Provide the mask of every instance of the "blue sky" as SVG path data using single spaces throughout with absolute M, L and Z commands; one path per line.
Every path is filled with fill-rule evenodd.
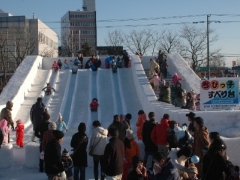
M 240 1 L 238 0 L 194 0 L 196 1 L 190 0 L 96 0 L 96 4 L 98 33 L 98 45 L 106 45 L 104 40 L 108 31 L 112 31 L 116 29 L 119 29 L 126 32 L 132 29 L 125 25 L 136 25 L 135 29 L 143 29 L 150 28 L 161 31 L 161 30 L 166 29 L 178 30 L 182 27 L 180 24 L 176 25 L 162 25 L 165 23 L 176 23 L 187 22 L 191 23 L 197 21 L 206 21 L 206 14 L 211 14 L 210 20 L 215 21 L 221 21 L 222 23 L 210 23 L 210 27 L 214 29 L 219 38 L 218 42 L 212 47 L 209 48 L 222 48 L 221 53 L 228 55 L 233 55 L 237 54 L 240 56 L 240 22 L 230 22 L 228 21 L 240 21 Z M 73 11 L 82 8 L 82 0 L 4 0 L 0 0 L 0 7 L 3 11 L 8 12 L 14 15 L 25 15 L 30 18 L 32 18 L 33 14 L 59 34 L 60 34 L 60 19 L 68 10 Z M 101 20 L 118 19 L 126 20 L 127 19 L 140 19 L 143 18 L 147 18 L 148 20 L 141 20 L 135 21 L 131 20 L 122 22 L 118 21 L 110 22 L 100 22 Z M 171 17 L 176 16 L 175 18 L 165 19 L 150 20 L 152 18 Z M 180 16 L 189 16 L 191 15 L 201 15 L 203 16 L 178 18 Z M 240 57 L 226 58 L 228 59 L 227 65 L 231 61 Z M 206 27 L 206 23 L 201 24 L 195 24 L 195 26 L 202 27 Z M 106 26 L 116 26 L 108 29 Z M 218 16 L 213 14 L 220 14 L 225 16 Z M 230 16 L 230 14 L 239 15 L 239 16 Z M 228 23 L 223 23 L 224 20 L 229 22 Z M 150 24 L 158 24 L 156 25 L 150 26 Z

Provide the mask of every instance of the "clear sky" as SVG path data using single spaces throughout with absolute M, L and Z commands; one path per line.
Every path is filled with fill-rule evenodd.
M 126 32 L 132 29 L 145 29 L 150 28 L 161 31 L 161 30 L 166 29 L 178 30 L 182 27 L 181 23 L 184 22 L 192 23 L 198 21 L 206 21 L 207 17 L 206 14 L 211 14 L 210 21 L 220 21 L 221 23 L 210 22 L 210 27 L 214 29 L 219 38 L 218 42 L 212 47 L 210 49 L 221 48 L 221 53 L 227 56 L 239 56 L 239 57 L 227 57 L 227 64 L 238 58 L 240 59 L 240 2 L 239 0 L 172 0 L 96 0 L 98 45 L 106 45 L 104 40 L 108 31 L 119 29 Z M 55 31 L 60 35 L 60 18 L 68 11 L 73 11 L 78 9 L 82 9 L 82 0 L 0 0 L 0 7 L 4 12 L 8 12 L 14 15 L 24 15 L 32 19 L 33 14 Z M 198 24 L 193 25 L 200 27 L 206 27 L 206 23 Z M 176 24 L 166 25 L 166 23 L 180 23 Z M 136 27 L 130 27 L 126 25 L 133 25 Z M 108 21 L 111 19 L 117 19 L 114 21 Z M 144 20 L 138 20 L 143 18 L 147 18 Z M 167 19 L 163 19 L 162 17 L 167 17 Z M 182 19 L 178 17 L 183 16 Z M 104 22 L 103 20 L 109 20 Z

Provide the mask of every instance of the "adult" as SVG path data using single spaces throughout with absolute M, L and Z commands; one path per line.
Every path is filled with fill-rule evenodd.
M 106 145 L 104 153 L 104 162 L 103 171 L 106 175 L 106 180 L 121 180 L 123 171 L 123 167 L 124 151 L 124 145 L 122 141 L 118 138 L 118 130 L 117 128 L 113 126 L 114 127 L 109 128 L 108 131 L 110 138 L 109 143 Z
M 186 95 L 186 104 L 183 108 L 191 110 L 196 110 L 196 106 L 195 103 L 196 101 L 194 95 L 190 92 L 189 91 Z
M 181 176 L 182 176 L 184 172 L 188 172 L 188 168 L 186 167 L 185 166 L 185 165 L 187 161 L 192 155 L 192 147 L 190 146 L 185 146 L 180 149 L 181 148 L 172 148 L 168 155 L 168 159 L 169 157 L 172 161 L 172 162 L 178 170 Z
M 125 118 L 122 122 L 124 127 L 127 127 L 127 129 L 131 129 L 130 120 L 132 119 L 132 115 L 129 113 L 128 112 L 125 116 Z
M 61 59 L 59 59 L 57 63 L 57 64 L 59 67 L 60 70 L 62 66 L 62 64 Z
M 101 60 L 98 54 L 97 57 L 94 63 L 93 64 L 96 68 L 97 69 L 101 67 Z
M 74 169 L 74 180 L 79 180 L 79 172 L 80 174 L 80 180 L 85 180 L 85 170 L 87 166 L 87 150 L 86 150 L 88 142 L 88 138 L 85 132 L 86 132 L 86 127 L 85 123 L 81 122 L 78 127 L 78 132 L 74 134 L 71 140 L 71 146 L 73 149 L 74 154 L 72 157 Z
M 118 130 L 118 137 L 122 142 L 124 139 L 126 131 L 128 128 L 128 126 L 124 123 L 121 122 L 120 119 L 119 115 L 114 115 L 113 117 L 113 121 L 108 128 L 108 129 L 114 127 L 116 127 Z
M 144 126 L 143 124 L 142 137 L 142 142 L 143 140 L 145 154 L 144 155 L 144 161 L 145 167 L 147 164 L 148 156 L 151 155 L 151 156 L 158 151 L 157 147 L 153 142 L 151 138 L 151 136 L 152 130 L 153 130 L 157 123 L 155 120 L 155 113 L 153 112 L 149 112 L 148 116 L 149 120 L 145 121 Z
M 194 129 L 195 131 L 194 125 L 195 113 L 191 112 L 190 111 L 187 115 L 186 113 L 186 117 L 187 117 L 189 122 L 188 129 L 189 132 L 192 136 L 194 133 Z
M 170 105 L 171 101 L 171 90 L 169 86 L 169 82 L 164 82 L 164 83 L 160 88 L 159 99 L 157 100 L 167 103 L 169 103 Z
M 63 141 L 64 133 L 60 131 L 56 130 L 53 132 L 55 138 L 48 143 L 46 147 L 44 155 L 45 165 L 45 171 L 48 177 L 48 180 L 58 179 L 61 180 L 65 180 L 66 178 L 66 176 L 61 158 L 61 142 Z
M 195 127 L 194 133 L 194 137 L 193 150 L 194 150 L 193 154 L 198 156 L 200 160 L 199 164 L 198 162 L 196 165 L 196 166 L 198 169 L 199 174 L 201 174 L 202 170 L 202 164 L 200 162 L 202 162 L 203 154 L 203 149 L 204 149 L 209 146 L 208 135 L 209 134 L 207 129 L 208 128 L 204 127 L 204 122 L 202 118 L 200 117 L 196 117 L 194 120 L 194 129 Z
M 155 59 L 150 59 L 150 68 L 149 73 L 149 77 L 151 80 L 156 72 L 158 75 L 160 68 L 158 64 Z
M 166 158 L 166 156 L 160 152 L 158 152 L 153 155 L 153 161 L 155 162 L 153 168 L 155 173 L 154 176 L 154 180 L 179 180 L 181 179 L 179 174 L 178 170 L 172 162 L 170 158 Z
M 122 59 L 124 60 L 124 65 L 127 69 L 129 64 L 130 58 L 128 52 L 125 50 L 123 50 L 123 55 Z
M 185 100 L 184 102 L 185 96 L 184 91 L 181 86 L 182 86 L 180 82 L 176 82 L 176 84 L 174 90 L 175 98 L 175 102 L 172 103 L 177 107 L 181 107 L 185 106 Z
M 101 176 L 101 180 L 104 180 L 105 177 L 102 171 L 103 162 L 104 158 L 104 151 L 107 144 L 107 138 L 108 130 L 101 127 L 101 123 L 97 120 L 96 120 L 92 122 L 93 129 L 90 141 L 89 147 L 94 146 L 93 154 L 94 170 L 94 176 L 95 180 L 98 180 L 98 175 L 99 173 L 98 168 L 100 162 L 101 171 L 100 171 Z
M 42 97 L 38 97 L 36 103 L 32 105 L 30 112 L 30 119 L 33 125 L 33 132 L 32 141 L 36 141 L 35 136 L 34 134 L 36 130 L 42 121 L 43 119 L 43 114 L 46 110 L 46 108 L 42 101 L 43 101 Z
M 210 146 L 210 147 L 207 153 L 204 157 L 203 160 L 203 164 L 202 179 L 207 180 L 211 180 L 216 179 L 221 180 L 225 179 L 223 175 L 224 172 L 227 176 L 231 174 L 230 173 L 227 162 L 224 156 L 226 150 L 226 146 L 224 142 L 220 139 L 215 139 Z
M 149 179 L 148 176 L 147 170 L 143 163 L 143 162 L 139 156 L 133 156 L 132 161 L 132 169 L 129 173 L 127 177 L 128 180 L 147 180 Z
M 14 129 L 14 123 L 12 119 L 12 112 L 11 112 L 13 107 L 13 103 L 12 101 L 8 101 L 6 104 L 6 107 L 1 110 L 1 119 L 5 119 L 7 122 L 7 126 L 10 127 L 10 125 L 13 131 Z M 10 131 L 8 134 L 8 144 L 10 141 Z
M 48 130 L 50 115 L 46 112 L 44 112 L 43 115 L 43 119 L 39 125 L 40 126 L 37 126 L 35 131 L 34 134 L 35 136 L 39 138 L 40 144 L 39 148 L 40 152 L 40 154 L 43 150 L 43 138 L 44 132 Z M 44 160 L 40 158 L 39 159 L 39 170 L 40 172 L 44 172 Z
M 216 139 L 220 139 L 220 134 L 217 132 L 210 132 L 209 135 L 209 143 L 212 144 L 212 142 Z
M 167 67 L 168 69 L 167 59 L 165 59 L 162 63 L 162 73 L 164 78 L 167 78 Z
M 164 57 L 164 51 L 163 53 L 160 49 L 158 53 L 158 59 L 157 57 L 158 63 L 160 67 L 161 68 Z
M 66 69 L 70 69 L 70 64 L 69 66 L 68 61 L 69 60 L 65 59 L 63 65 L 65 70 Z
M 160 124 L 157 124 L 153 129 L 151 134 L 151 138 L 154 144 L 156 144 L 158 148 L 158 151 L 161 152 L 167 157 L 168 151 L 168 146 L 167 137 L 169 136 L 169 132 L 167 130 L 169 127 L 169 116 L 168 114 L 164 114 L 162 120 L 161 118 Z

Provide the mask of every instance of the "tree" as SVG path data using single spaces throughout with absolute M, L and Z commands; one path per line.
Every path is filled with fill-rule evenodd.
M 71 35 L 67 36 L 67 37 L 65 36 L 63 37 L 61 49 L 63 51 L 61 52 L 63 56 L 66 56 L 71 57 L 74 51 L 73 48 L 73 39 Z
M 185 40 L 185 44 L 183 44 L 184 49 L 184 53 L 190 58 L 188 58 L 191 64 L 192 69 L 195 71 L 199 68 L 198 67 L 204 64 L 206 64 L 207 58 L 206 52 L 207 46 L 207 34 L 205 29 L 201 28 L 197 28 L 193 26 L 184 26 L 180 31 L 182 40 Z M 215 35 L 209 39 L 209 45 L 213 44 L 216 40 L 217 42 L 217 36 Z M 216 55 L 221 50 L 214 50 L 216 51 L 212 51 L 209 56 L 212 57 Z M 211 34 L 214 32 L 211 30 L 210 29 L 209 34 Z
M 152 30 L 150 29 L 144 29 L 146 30 L 142 30 L 136 31 L 138 30 L 132 30 L 129 34 L 125 34 L 123 40 L 124 38 L 124 44 L 131 52 L 135 54 L 137 52 L 141 55 L 139 56 L 143 56 L 151 46 L 152 45 L 151 42 Z
M 84 56 L 90 56 L 94 54 L 92 50 L 90 44 L 89 46 L 88 42 L 85 42 L 82 47 L 82 50 L 81 50 Z
M 119 30 L 113 30 L 115 31 L 110 32 L 112 31 L 109 31 L 106 38 L 105 37 L 105 42 L 107 45 L 112 47 L 114 52 L 116 52 L 116 56 L 117 55 L 121 53 L 123 52 L 118 52 L 119 48 L 117 47 L 122 46 L 123 42 L 123 33 Z
M 182 45 L 180 40 L 179 35 L 178 33 L 174 32 L 171 30 L 165 30 L 163 31 L 162 32 L 161 39 L 159 45 L 159 50 L 162 50 L 168 53 L 174 52 L 178 52 L 181 53 L 182 51 L 181 52 L 182 48 Z
M 31 55 L 38 46 L 42 38 L 42 33 L 39 33 L 38 36 L 34 36 L 30 28 L 25 26 L 21 26 L 17 28 L 16 27 L 10 28 L 9 29 L 9 52 L 13 58 L 14 60 L 15 58 L 17 68 L 27 55 Z

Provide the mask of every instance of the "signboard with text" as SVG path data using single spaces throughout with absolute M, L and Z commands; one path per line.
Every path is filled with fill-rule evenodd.
M 200 109 L 203 110 L 216 110 L 235 109 L 239 109 L 239 78 L 216 78 L 212 79 L 206 80 L 201 80 L 200 89 Z

